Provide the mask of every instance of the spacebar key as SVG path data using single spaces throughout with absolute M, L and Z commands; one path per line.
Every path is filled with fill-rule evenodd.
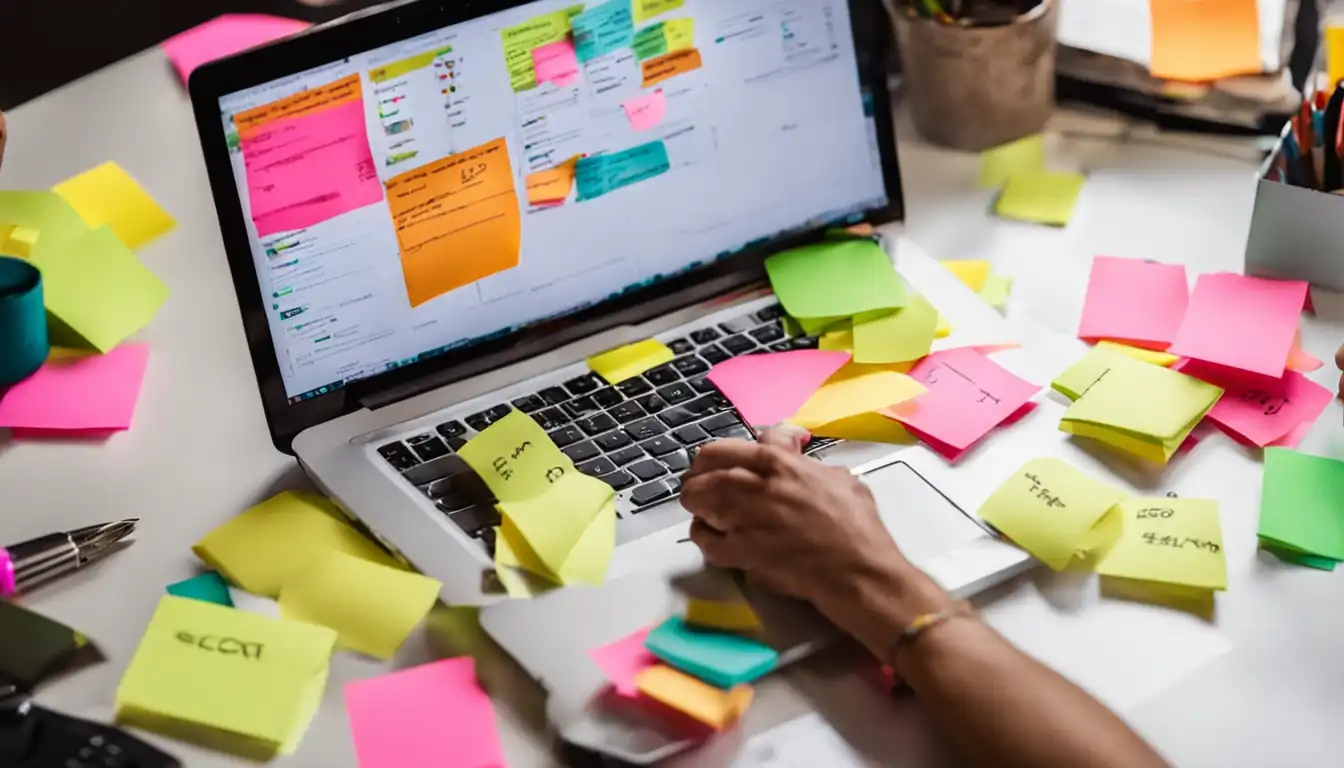
M 641 507 L 647 506 L 672 495 L 672 491 L 663 481 L 659 480 L 640 486 L 633 491 L 630 498 L 635 505 Z

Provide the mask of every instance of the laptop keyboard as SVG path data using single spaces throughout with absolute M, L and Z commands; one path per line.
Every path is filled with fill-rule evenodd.
M 495 532 L 501 520 L 486 485 L 455 454 L 469 439 L 516 409 L 530 415 L 582 472 L 606 482 L 619 493 L 618 516 L 633 515 L 680 494 L 681 479 L 699 445 L 719 438 L 753 439 L 728 402 L 705 377 L 712 365 L 735 356 L 817 348 L 816 337 L 789 338 L 781 325 L 782 308 L 774 304 L 756 312 L 697 329 L 666 344 L 679 357 L 640 376 L 612 385 L 593 372 L 437 426 L 435 430 L 380 446 L 377 453 L 469 535 L 478 539 L 493 557 Z M 833 441 L 815 439 L 809 449 L 818 450 Z

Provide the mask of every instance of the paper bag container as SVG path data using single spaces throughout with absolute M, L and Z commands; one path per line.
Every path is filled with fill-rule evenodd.
M 1291 127 L 1287 124 L 1274 150 L 1262 166 L 1257 179 L 1256 196 L 1245 257 L 1245 273 L 1249 275 L 1306 281 L 1332 290 L 1344 292 L 1344 196 L 1322 192 L 1315 189 L 1290 185 L 1281 180 L 1278 162 Z
M 1057 41 L 1058 0 L 1047 0 L 1009 25 L 976 27 L 940 23 L 931 19 L 907 17 L 894 0 L 883 0 L 897 33 L 905 90 L 917 131 L 930 142 L 960 150 L 979 151 L 1019 139 L 1041 131 L 1053 111 L 1055 99 L 1055 68 Z

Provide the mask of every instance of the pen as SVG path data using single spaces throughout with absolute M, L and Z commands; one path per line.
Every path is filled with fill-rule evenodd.
M 17 592 L 77 570 L 111 552 L 113 547 L 133 532 L 139 519 L 126 519 L 43 536 L 0 549 L 0 598 L 9 597 Z

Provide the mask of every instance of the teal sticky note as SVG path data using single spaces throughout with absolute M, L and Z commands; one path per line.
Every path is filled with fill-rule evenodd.
M 648 633 L 644 645 L 652 654 L 668 664 L 711 684 L 725 689 L 760 678 L 774 669 L 778 662 L 778 655 L 775 650 L 753 639 L 732 633 L 694 628 L 688 625 L 679 617 L 672 617 Z
M 183 581 L 166 586 L 167 592 L 172 595 L 216 604 L 228 607 L 234 607 L 227 583 L 216 571 L 209 571 Z
M 670 160 L 664 141 L 658 140 L 618 152 L 581 158 L 575 164 L 575 181 L 578 192 L 578 201 L 590 200 L 665 173 L 670 170 Z
M 575 15 L 571 20 L 577 57 L 580 62 L 585 62 L 622 48 L 630 47 L 634 39 L 633 13 L 630 0 L 613 0 Z

